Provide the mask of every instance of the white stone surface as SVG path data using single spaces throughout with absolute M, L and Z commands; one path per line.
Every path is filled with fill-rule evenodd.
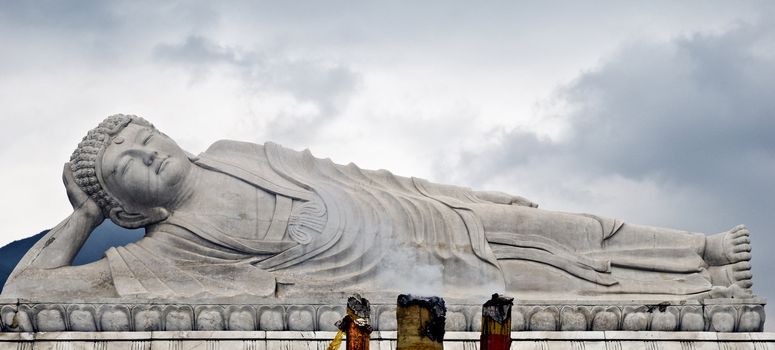
M 748 229 L 741 226 L 713 235 L 637 225 L 595 215 L 564 213 L 541 209 L 523 197 L 492 191 L 480 191 L 392 174 L 385 170 L 364 170 L 353 164 L 343 165 L 271 143 L 261 144 L 219 140 L 199 156 L 191 155 L 141 117 L 118 115 L 108 118 L 85 137 L 62 172 L 73 213 L 38 242 L 20 262 L 2 290 L 3 297 L 65 302 L 102 298 L 164 300 L 167 304 L 189 298 L 204 301 L 191 314 L 195 319 L 185 319 L 188 310 L 167 313 L 164 320 L 152 309 L 132 314 L 115 304 L 66 314 L 59 310 L 36 310 L 34 323 L 42 330 L 64 330 L 72 323 L 104 330 L 123 330 L 129 323 L 140 329 L 155 329 L 160 322 L 182 329 L 255 329 L 257 321 L 302 331 L 319 321 L 306 307 L 334 295 L 359 292 L 369 298 L 389 298 L 407 292 L 484 301 L 494 291 L 522 299 L 620 300 L 649 299 L 659 302 L 730 297 L 751 297 L 750 246 Z M 524 311 L 524 329 L 590 329 L 597 330 L 630 329 L 699 330 L 710 324 L 714 330 L 755 329 L 763 322 L 763 315 L 722 305 L 683 323 L 679 308 L 671 307 L 622 320 L 627 311 L 612 304 L 595 309 L 561 310 L 548 306 Z M 105 259 L 83 266 L 68 266 L 94 228 L 106 218 L 128 228 L 146 227 L 147 237 L 131 245 L 108 249 Z M 298 296 L 310 302 L 274 310 L 267 306 L 261 320 L 249 316 L 259 310 L 223 310 L 206 305 L 206 300 L 230 300 L 233 307 L 241 305 L 233 299 L 246 296 L 288 300 Z
M 243 332 L 211 332 L 194 331 L 190 332 L 51 332 L 29 333 L 0 333 L 0 350 L 43 349 L 67 350 L 72 349 L 96 350 L 123 349 L 131 350 L 152 349 L 170 350 L 203 348 L 208 350 L 231 349 L 316 349 L 324 349 L 334 336 L 336 332 L 265 332 L 261 331 Z M 775 346 L 775 333 L 757 333 L 673 332 L 514 332 L 512 336 L 512 349 L 559 350 L 625 349 L 660 350 L 696 350 L 700 349 L 717 350 L 744 349 L 765 350 Z M 445 337 L 445 349 L 478 349 L 479 332 L 446 332 Z M 374 331 L 371 337 L 371 349 L 395 349 L 396 332 L 386 332 Z
M 278 303 L 277 299 L 243 300 L 225 304 L 189 303 L 180 302 L 169 304 L 140 300 L 130 303 L 119 300 L 96 300 L 91 303 L 57 303 L 20 300 L 0 300 L 0 330 L 16 332 L 37 331 L 114 331 L 118 330 L 149 331 L 199 330 L 324 331 L 336 331 L 334 324 L 344 316 L 344 302 L 332 301 L 337 304 L 322 304 L 310 299 L 283 300 L 291 304 Z M 644 301 L 603 301 L 594 303 L 575 301 L 517 301 L 511 309 L 512 331 L 604 331 L 608 330 L 651 331 L 717 331 L 758 332 L 763 330 L 765 318 L 762 299 L 735 299 L 727 300 L 713 299 L 711 303 L 696 301 L 664 303 Z M 479 331 L 481 327 L 481 306 L 459 300 L 451 300 L 447 302 L 446 327 L 447 331 Z M 394 302 L 376 299 L 371 305 L 371 324 L 375 330 L 391 331 L 396 329 L 396 315 Z

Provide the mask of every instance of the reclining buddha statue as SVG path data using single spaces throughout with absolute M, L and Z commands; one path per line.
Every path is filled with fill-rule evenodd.
M 63 169 L 63 178 L 73 212 L 27 252 L 4 286 L 3 296 L 18 298 L 158 298 L 251 296 L 277 298 L 317 292 L 403 293 L 415 286 L 435 287 L 441 295 L 460 298 L 503 292 L 522 298 L 629 298 L 696 299 L 751 296 L 750 232 L 742 225 L 714 235 L 630 224 L 601 216 L 544 210 L 525 198 L 502 193 L 434 183 L 418 178 L 397 176 L 386 170 L 364 170 L 353 164 L 342 165 L 272 143 L 258 144 L 225 140 L 216 142 L 197 157 L 184 151 L 175 142 L 144 119 L 130 115 L 113 115 L 88 132 Z M 145 237 L 127 245 L 108 249 L 102 260 L 75 267 L 70 264 L 92 231 L 106 219 L 126 228 L 145 228 Z

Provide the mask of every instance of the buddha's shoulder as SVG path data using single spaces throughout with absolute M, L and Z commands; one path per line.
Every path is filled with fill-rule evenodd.
M 289 151 L 299 153 L 299 151 L 288 148 L 274 142 L 269 141 L 263 144 L 243 141 L 231 140 L 218 140 L 209 146 L 205 153 L 215 153 L 222 152 L 226 153 L 231 152 L 249 152 L 262 151 L 265 149 L 280 149 L 284 151 Z
M 301 156 L 305 155 L 312 156 L 309 150 L 299 151 L 285 147 L 273 142 L 268 142 L 261 144 L 249 142 L 230 140 L 220 140 L 213 143 L 206 151 L 201 154 L 210 158 L 214 158 L 223 160 L 227 160 L 231 158 L 247 158 L 252 159 L 257 158 L 266 159 L 268 153 L 273 153 L 277 158 Z
M 216 161 L 228 164 L 239 164 L 240 167 L 249 170 L 255 170 L 255 166 L 266 163 L 264 145 L 254 143 L 230 140 L 219 140 L 214 143 L 205 151 L 199 154 L 198 161 Z
M 251 153 L 263 150 L 264 146 L 263 144 L 232 140 L 218 140 L 209 146 L 205 153 L 208 154 L 236 153 Z
M 256 173 L 261 172 L 269 167 L 270 159 L 268 152 L 274 154 L 280 161 L 290 154 L 299 154 L 299 152 L 285 148 L 277 144 L 270 142 L 260 144 L 248 142 L 229 140 L 219 140 L 211 145 L 208 149 L 197 157 L 200 162 L 215 161 L 222 163 L 234 165 L 242 169 Z

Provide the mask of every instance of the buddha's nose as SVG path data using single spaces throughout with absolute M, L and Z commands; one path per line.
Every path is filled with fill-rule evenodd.
M 151 166 L 156 158 L 158 157 L 158 152 L 154 151 L 152 152 L 147 152 L 145 155 L 143 159 L 143 163 L 147 166 Z

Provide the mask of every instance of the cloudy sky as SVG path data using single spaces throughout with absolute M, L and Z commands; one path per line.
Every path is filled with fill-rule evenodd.
M 526 196 L 548 209 L 601 214 L 633 222 L 712 233 L 746 222 L 753 233 L 755 290 L 763 296 L 775 297 L 775 278 L 767 275 L 766 266 L 774 266 L 775 224 L 775 5 L 771 2 L 672 1 L 626 2 L 486 2 L 425 1 L 279 2 L 129 2 L 0 2 L 0 123 L 4 134 L 0 141 L 0 223 L 0 246 L 54 225 L 71 212 L 61 181 L 61 167 L 85 132 L 109 114 L 126 113 L 143 116 L 196 154 L 214 141 L 223 138 L 259 142 L 272 141 L 345 163 L 482 189 L 496 189 Z

